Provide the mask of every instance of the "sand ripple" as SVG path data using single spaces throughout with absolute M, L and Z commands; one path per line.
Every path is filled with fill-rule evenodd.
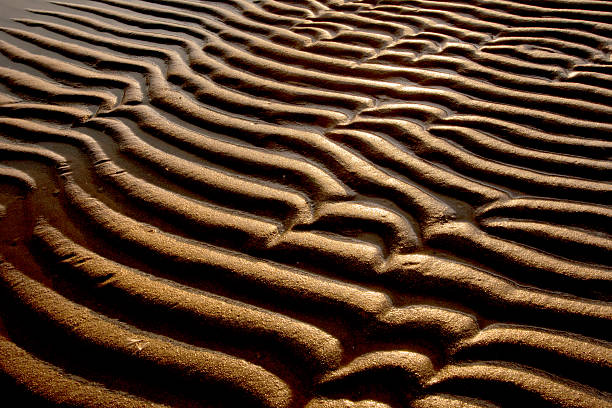
M 545 406 L 610 407 L 612 292 L 612 162 L 612 3 L 607 1 L 547 0 L 542 1 L 338 0 L 138 0 L 87 0 L 37 5 L 0 29 L 0 357 L 0 384 L 26 403 L 57 406 L 463 407 Z

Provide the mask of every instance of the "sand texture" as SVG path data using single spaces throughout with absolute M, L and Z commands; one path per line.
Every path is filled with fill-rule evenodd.
M 174 407 L 359 408 L 612 407 L 612 0 L 101 0 L 0 0 L 0 397 L 34 407 Z

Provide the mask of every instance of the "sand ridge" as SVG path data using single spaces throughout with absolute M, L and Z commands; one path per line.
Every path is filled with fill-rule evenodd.
M 611 371 L 612 135 L 612 1 L 545 0 L 535 3 L 519 0 L 229 0 L 82 0 L 33 2 L 0 29 L 0 385 L 24 401 L 39 406 L 471 407 L 549 406 L 554 407 L 612 407 Z

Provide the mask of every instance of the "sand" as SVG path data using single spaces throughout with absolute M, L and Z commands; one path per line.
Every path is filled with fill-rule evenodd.
M 612 59 L 612 1 L 557 0 L 361 0 L 82 0 L 66 2 L 0 0 L 0 385 L 5 401 L 18 398 L 24 406 L 397 408 L 402 407 L 612 407 Z

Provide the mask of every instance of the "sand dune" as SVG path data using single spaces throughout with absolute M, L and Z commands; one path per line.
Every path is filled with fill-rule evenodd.
M 74 2 L 33 0 L 17 5 L 6 3 L 0 34 L 0 385 L 11 395 L 35 406 L 377 407 L 508 407 L 513 406 L 612 407 L 612 328 L 612 58 L 612 2 L 598 1 L 284 0 L 79 0 Z

